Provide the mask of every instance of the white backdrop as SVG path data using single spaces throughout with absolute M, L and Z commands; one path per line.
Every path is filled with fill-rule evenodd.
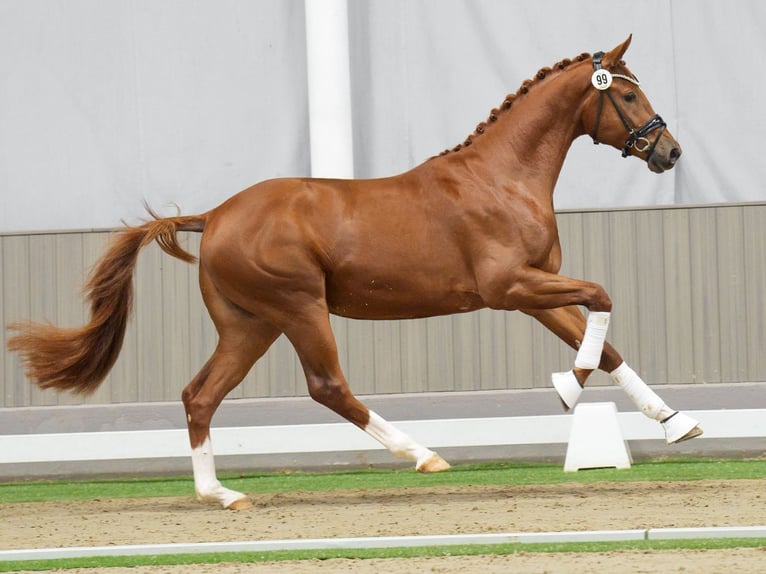
M 173 202 L 186 213 L 202 212 L 262 178 L 308 174 L 310 169 L 303 0 L 0 0 L 0 231 L 110 227 L 142 216 L 142 198 L 161 210 Z M 618 151 L 581 139 L 574 143 L 554 196 L 557 208 L 577 208 L 765 200 L 766 163 L 759 157 L 766 128 L 761 67 L 766 59 L 766 4 L 760 0 L 591 0 L 577 3 L 565 0 L 350 0 L 349 25 L 356 176 L 369 178 L 403 171 L 464 139 L 489 112 L 539 68 L 584 51 L 608 50 L 632 32 L 635 40 L 625 58 L 685 151 L 675 172 L 658 177 L 637 160 L 621 160 Z

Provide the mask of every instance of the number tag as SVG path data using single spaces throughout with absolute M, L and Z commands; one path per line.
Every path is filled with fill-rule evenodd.
M 611 86 L 612 82 L 612 77 L 611 73 L 607 70 L 603 69 L 595 70 L 592 75 L 591 80 L 592 85 L 597 89 L 602 91 L 607 89 Z

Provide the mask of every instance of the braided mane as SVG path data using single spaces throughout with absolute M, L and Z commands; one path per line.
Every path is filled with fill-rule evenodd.
M 491 110 L 487 120 L 478 124 L 473 132 L 461 143 L 450 149 L 445 150 L 439 154 L 440 156 L 455 152 L 471 145 L 474 139 L 484 133 L 488 126 L 496 122 L 500 116 L 508 112 L 512 107 L 516 98 L 526 95 L 531 87 L 548 76 L 550 73 L 563 70 L 574 62 L 581 62 L 592 56 L 588 53 L 583 53 L 572 59 L 567 58 L 558 62 L 551 67 L 543 67 L 536 73 L 534 78 L 524 80 L 517 92 L 509 94 L 506 96 L 500 106 Z

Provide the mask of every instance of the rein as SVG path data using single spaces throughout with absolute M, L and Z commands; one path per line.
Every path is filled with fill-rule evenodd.
M 650 159 L 660 138 L 666 129 L 666 123 L 657 113 L 637 129 L 633 128 L 618 106 L 610 91 L 611 78 L 616 77 L 640 86 L 636 78 L 620 74 L 611 74 L 605 70 L 609 75 L 594 79 L 593 84 L 599 91 L 599 98 L 595 125 L 592 137 L 594 144 L 600 143 L 597 139 L 603 106 L 603 95 L 607 96 L 628 133 L 628 137 L 622 149 L 622 158 L 628 157 L 631 148 L 635 148 L 639 152 L 648 152 L 646 161 Z M 602 70 L 602 59 L 605 52 L 598 52 L 593 55 L 594 78 L 598 71 Z M 654 141 L 650 141 L 647 137 L 653 130 L 659 130 Z

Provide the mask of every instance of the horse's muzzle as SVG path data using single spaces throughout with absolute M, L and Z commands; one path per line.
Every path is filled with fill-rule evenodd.
M 676 141 L 667 142 L 663 139 L 656 147 L 651 155 L 648 159 L 647 164 L 650 170 L 655 173 L 660 173 L 672 169 L 682 154 L 682 150 Z

